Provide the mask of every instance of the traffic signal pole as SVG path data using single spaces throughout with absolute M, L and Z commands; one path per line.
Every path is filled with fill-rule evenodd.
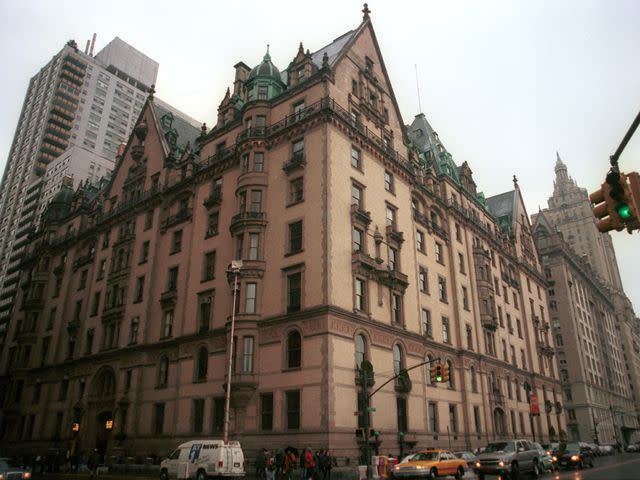
M 431 363 L 440 362 L 440 357 L 422 362 L 406 369 L 403 369 L 398 373 L 386 381 L 370 394 L 368 392 L 369 370 L 361 367 L 359 370 L 362 396 L 365 399 L 363 424 L 365 447 L 365 458 L 367 469 L 367 479 L 372 480 L 371 461 L 371 451 L 369 439 L 370 426 L 369 417 L 370 410 L 369 401 L 371 397 L 385 386 L 396 379 L 407 374 L 410 371 L 414 369 Z

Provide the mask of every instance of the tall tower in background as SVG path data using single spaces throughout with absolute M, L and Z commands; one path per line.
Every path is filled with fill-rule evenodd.
M 0 186 L 0 346 L 6 331 L 6 321 L 10 316 L 17 287 L 19 266 L 27 240 L 41 213 L 45 173 L 49 164 L 65 153 L 72 146 L 78 146 L 94 155 L 113 161 L 119 144 L 125 141 L 144 104 L 149 86 L 155 83 L 159 64 L 117 37 L 93 57 L 93 44 L 82 53 L 74 41 L 69 41 L 30 81 Z
M 548 200 L 548 208 L 543 210 L 545 216 L 558 232 L 562 233 L 565 240 L 579 256 L 586 256 L 587 260 L 604 281 L 618 290 L 622 290 L 622 284 L 611 237 L 608 233 L 602 234 L 597 229 L 586 189 L 579 187 L 573 178 L 569 177 L 567 167 L 557 154 L 553 195 Z

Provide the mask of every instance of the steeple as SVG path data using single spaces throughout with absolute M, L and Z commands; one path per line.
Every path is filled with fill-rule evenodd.
M 556 184 L 560 184 L 569 180 L 568 174 L 567 167 L 562 161 L 560 157 L 558 152 L 556 152 L 557 159 L 555 166 L 556 180 Z

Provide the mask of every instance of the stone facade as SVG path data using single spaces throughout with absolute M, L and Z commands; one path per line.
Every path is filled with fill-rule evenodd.
M 371 397 L 370 425 L 382 433 L 375 446 L 388 453 L 435 445 L 471 448 L 497 438 L 533 435 L 547 442 L 566 429 L 558 373 L 548 333 L 547 285 L 536 254 L 519 188 L 488 200 L 477 192 L 469 165 L 456 166 L 422 115 L 409 128 L 402 120 L 366 7 L 362 24 L 314 54 L 301 48 L 283 73 L 274 67 L 268 54 L 254 70 L 238 62 L 234 86 L 223 98 L 215 128 L 196 131 L 149 98 L 109 184 L 103 189 L 61 193 L 45 213 L 47 220 L 33 237 L 23 263 L 20 299 L 10 326 L 10 348 L 0 362 L 5 393 L 1 435 L 16 449 L 71 445 L 133 455 L 163 454 L 183 439 L 222 435 L 227 349 L 231 320 L 235 320 L 230 432 L 251 454 L 260 446 L 328 447 L 340 460 L 357 458 L 362 442 L 353 433 L 365 418 L 358 369 L 366 359 L 374 368 L 370 393 L 400 372 L 434 357 L 451 367 L 451 380 L 447 384 L 431 385 L 428 367 L 421 366 L 408 372 L 409 381 L 392 381 Z M 542 414 L 530 421 L 525 384 L 538 396 Z M 237 275 L 229 268 L 233 260 L 244 261 Z

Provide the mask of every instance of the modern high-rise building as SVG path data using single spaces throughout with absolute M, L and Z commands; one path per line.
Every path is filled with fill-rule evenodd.
M 546 278 L 550 281 L 549 291 L 551 323 L 561 375 L 570 439 L 576 440 L 626 444 L 639 439 L 640 389 L 640 320 L 635 316 L 631 303 L 624 293 L 610 234 L 597 231 L 587 191 L 576 184 L 558 154 L 555 167 L 554 193 L 548 202 L 548 207 L 533 216 L 536 244 L 540 253 Z
M 17 285 L 20 263 L 29 234 L 37 223 L 42 206 L 44 175 L 49 164 L 65 152 L 69 146 L 77 145 L 96 155 L 114 160 L 118 146 L 127 139 L 144 103 L 149 86 L 155 83 L 158 69 L 157 63 L 116 37 L 94 57 L 91 51 L 79 51 L 75 42 L 69 41 L 30 81 L 0 186 L 0 349 L 6 332 L 6 323 L 12 311 Z
M 241 441 L 249 458 L 263 446 L 327 447 L 342 465 L 355 462 L 365 441 L 385 453 L 438 445 L 469 449 L 497 439 L 527 436 L 546 441 L 561 438 L 566 430 L 558 372 L 548 328 L 547 285 L 536 253 L 519 186 L 487 200 L 477 189 L 468 163 L 458 166 L 422 114 L 408 127 L 401 117 L 366 4 L 362 24 L 313 53 L 299 46 L 286 70 L 277 69 L 268 52 L 255 68 L 237 62 L 233 87 L 224 94 L 213 129 L 197 128 L 149 98 L 110 180 L 103 189 L 64 190 L 51 202 L 22 259 L 19 295 L 10 323 L 8 348 L 0 359 L 0 392 L 4 392 L 0 437 L 13 451 L 36 448 L 98 449 L 117 456 L 161 455 L 185 439 L 223 434 L 227 367 L 231 366 L 230 437 Z M 432 382 L 427 361 L 440 363 L 451 371 L 447 382 Z M 369 439 L 353 434 L 367 423 L 382 434 Z

